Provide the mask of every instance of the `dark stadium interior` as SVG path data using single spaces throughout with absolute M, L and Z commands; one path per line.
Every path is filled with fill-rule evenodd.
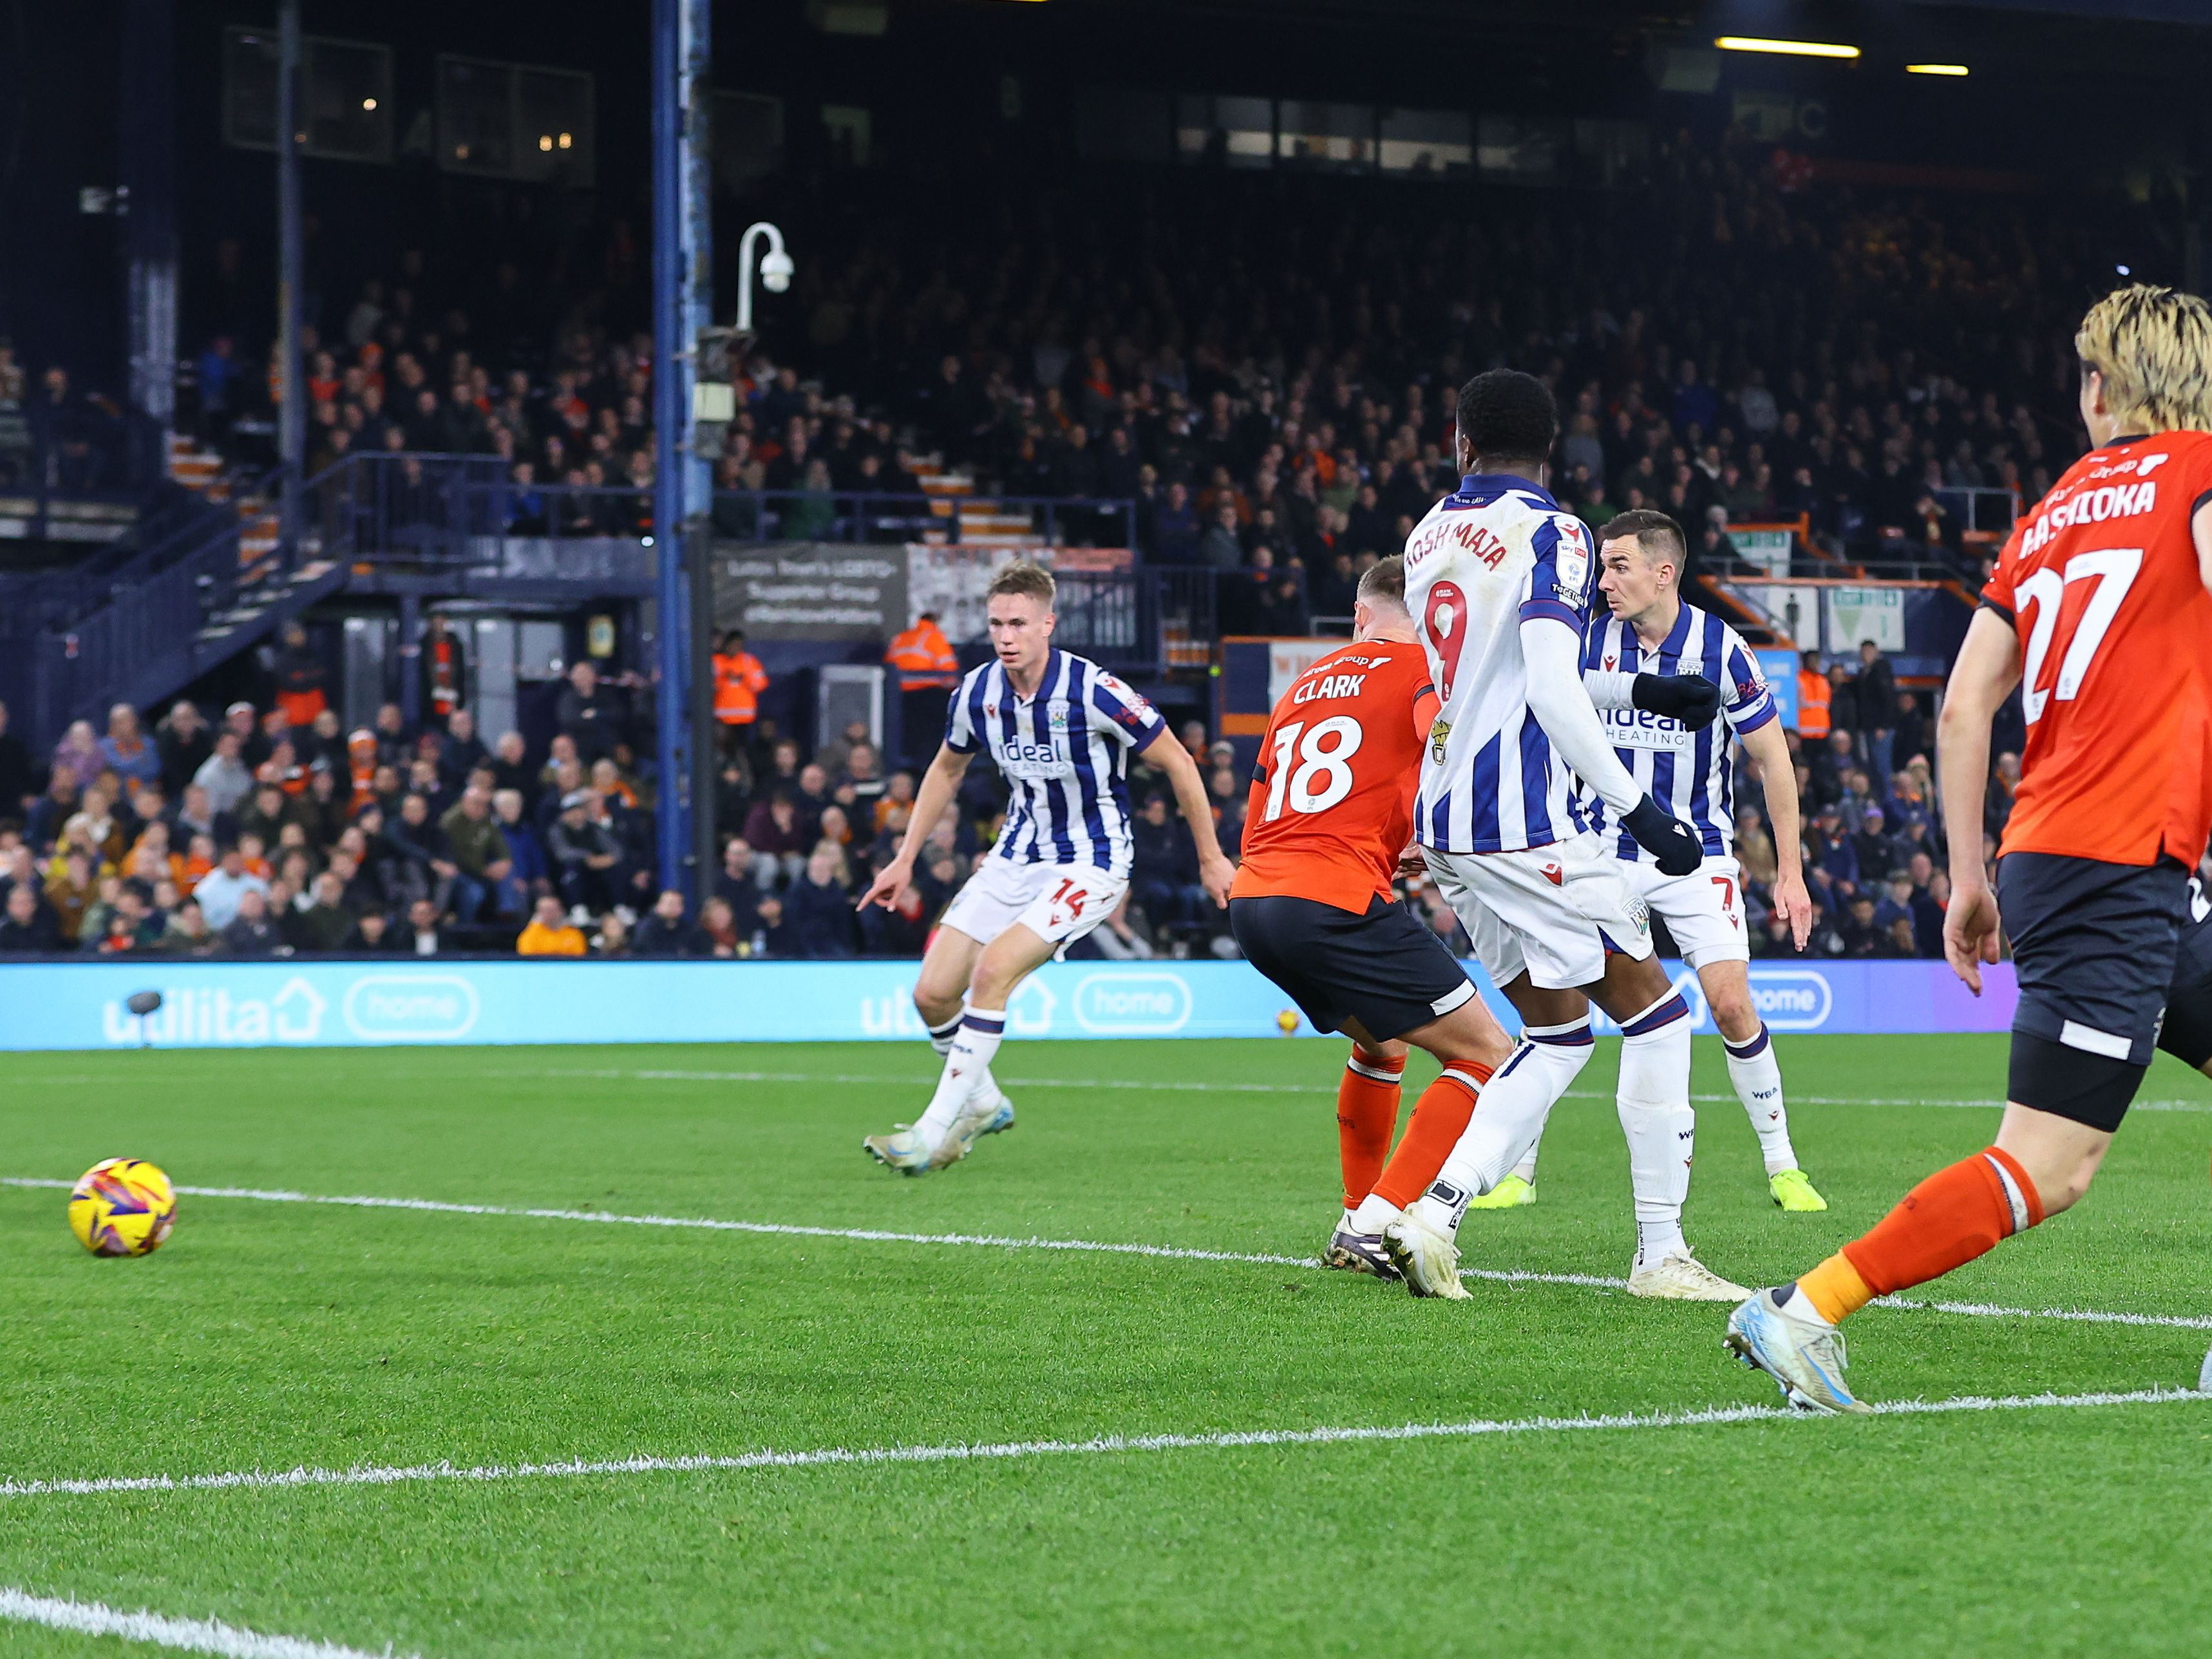
M 1551 382 L 1564 423 L 1554 486 L 1595 527 L 1624 507 L 1661 507 L 1690 527 L 1696 576 L 1914 584 L 1878 670 L 1832 650 L 1833 732 L 1802 730 L 1808 861 L 1827 955 L 1938 954 L 1945 833 L 1929 779 L 1935 692 L 2002 532 L 2081 449 L 2070 331 L 2086 304 L 2124 276 L 2203 288 L 2212 53 L 2181 7 L 1356 3 L 775 0 L 716 18 L 714 317 L 733 313 L 744 227 L 774 221 L 797 260 L 788 292 L 754 292 L 758 338 L 739 349 L 710 520 L 718 544 L 983 543 L 999 531 L 1061 548 L 1092 649 L 1158 701 L 1203 761 L 1224 844 L 1237 839 L 1252 735 L 1225 725 L 1209 669 L 1218 638 L 1341 632 L 1355 577 L 1452 487 L 1451 399 L 1465 376 L 1506 362 Z M 35 920 L 0 923 L 0 949 L 511 950 L 536 898 L 552 896 L 604 953 L 909 954 L 993 832 L 1002 802 L 978 776 L 901 909 L 856 925 L 845 895 L 890 855 L 934 732 L 888 708 L 857 763 L 823 701 L 824 670 L 881 665 L 890 635 L 761 638 L 758 719 L 723 728 L 708 854 L 672 870 L 660 848 L 650 626 L 654 497 L 650 40 L 603 7 L 307 6 L 312 132 L 301 170 L 307 441 L 296 522 L 283 519 L 272 363 L 277 301 L 274 116 L 264 86 L 272 7 L 8 7 L 0 42 L 0 494 L 19 528 L 0 544 L 2 889 L 33 888 Z M 157 202 L 174 228 L 176 450 L 133 404 L 131 252 Z M 1194 862 L 1173 810 L 1139 848 L 1137 898 L 1105 949 L 1166 954 L 1234 950 L 1190 902 Z M 197 882 L 247 834 L 277 889 L 265 938 L 172 925 Z M 94 619 L 204 548 L 217 519 L 240 553 L 192 602 L 102 655 Z M 242 702 L 245 760 L 277 799 L 187 808 L 207 739 L 176 730 L 180 701 L 212 727 Z M 1848 63 L 1714 52 L 1728 33 L 1857 42 Z M 517 793 L 501 860 L 478 829 L 492 790 Z M 2016 777 L 2017 720 L 1997 744 L 1991 831 Z M 1801 525 L 1776 565 L 1730 528 Z M 517 549 L 494 575 L 452 565 L 486 538 Z M 146 667 L 195 628 L 233 637 Z M 1972 60 L 1968 77 L 1906 74 L 1906 64 Z M 271 731 L 281 692 L 308 718 Z

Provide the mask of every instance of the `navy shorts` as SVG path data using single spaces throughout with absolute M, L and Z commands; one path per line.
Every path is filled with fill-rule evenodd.
M 2005 855 L 1996 872 L 2000 907 L 2013 947 L 2020 999 L 2014 1016 L 2012 1099 L 2105 1129 L 2115 1127 L 2159 1041 L 2168 989 L 2175 971 L 2189 872 L 2169 857 L 2145 867 L 2065 855 L 2021 852 Z M 2108 1069 L 2099 1074 L 2082 1057 L 2101 1058 Z
M 1353 1018 L 1376 1041 L 1389 1040 L 1433 1021 L 1473 998 L 1474 988 L 1450 951 L 1403 904 L 1374 897 L 1363 915 L 1295 896 L 1267 896 L 1231 899 L 1231 927 L 1247 959 L 1290 996 L 1317 1030 L 1335 1031 Z
M 2212 904 L 2195 878 L 2189 880 L 2175 969 L 2166 993 L 2166 1012 L 2157 1046 L 2200 1071 L 2212 1057 Z

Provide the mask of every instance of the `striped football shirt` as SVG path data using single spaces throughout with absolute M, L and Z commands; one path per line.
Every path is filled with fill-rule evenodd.
M 1054 648 L 1049 652 L 1037 693 L 1027 700 L 1018 696 L 996 659 L 968 672 L 951 702 L 945 743 L 957 753 L 988 752 L 1008 781 L 1012 796 L 1006 821 L 988 856 L 1018 863 L 1096 866 L 1126 879 L 1133 849 L 1125 775 L 1127 753 L 1152 743 L 1167 728 L 1152 703 L 1117 678 L 1085 658 Z

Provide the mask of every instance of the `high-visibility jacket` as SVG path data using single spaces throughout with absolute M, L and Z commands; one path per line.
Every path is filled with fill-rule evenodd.
M 955 688 L 959 683 L 958 659 L 946 636 L 934 621 L 925 618 L 895 636 L 885 653 L 884 662 L 898 670 L 901 691 Z
M 1797 676 L 1798 695 L 1797 731 L 1801 738 L 1809 741 L 1826 738 L 1831 730 L 1831 684 L 1827 677 L 1813 670 L 1801 669 Z
M 758 659 L 751 653 L 741 650 L 732 654 L 716 653 L 713 659 L 715 690 L 714 717 L 721 724 L 732 726 L 750 724 L 757 719 L 759 694 L 767 689 L 770 681 Z

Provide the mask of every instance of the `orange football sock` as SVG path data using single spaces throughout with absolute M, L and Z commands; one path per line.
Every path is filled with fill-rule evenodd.
M 1391 1058 L 1354 1046 L 1340 1081 L 1336 1106 L 1346 1209 L 1353 1210 L 1370 1194 L 1384 1168 L 1398 1115 L 1405 1056 Z
M 1873 1299 L 1875 1293 L 1846 1256 L 1839 1253 L 1831 1256 L 1796 1280 L 1796 1288 L 1823 1318 L 1835 1324 Z
M 1478 1062 L 1454 1060 L 1420 1096 L 1406 1132 L 1372 1190 L 1376 1195 L 1402 1209 L 1427 1192 L 1471 1121 L 1481 1085 L 1489 1080 L 1493 1068 Z
M 1885 1296 L 1939 1277 L 1986 1253 L 2008 1237 L 2040 1223 L 2044 1214 L 2039 1195 L 2024 1168 L 2008 1154 L 1993 1146 L 1925 1178 L 1877 1225 L 1798 1283 L 1814 1305 L 1832 1320 L 1844 1316 L 1875 1296 Z M 1844 1277 L 1840 1268 L 1848 1268 L 1857 1285 Z

